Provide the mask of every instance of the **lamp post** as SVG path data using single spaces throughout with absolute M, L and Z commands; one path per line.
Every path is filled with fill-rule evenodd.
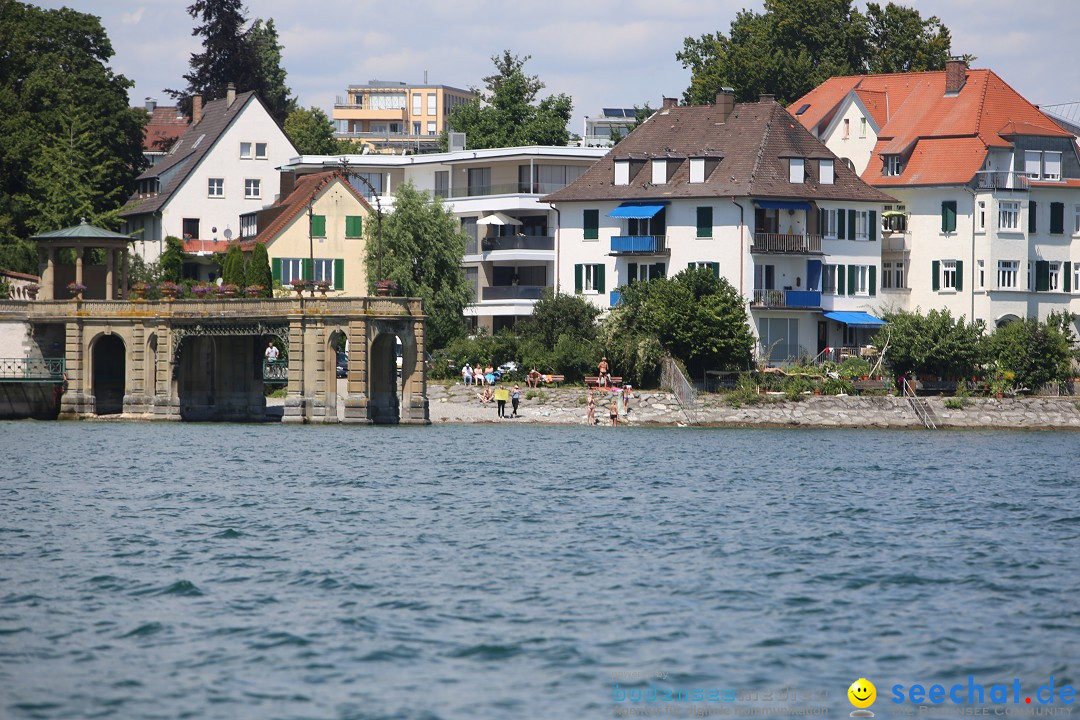
M 314 286 L 314 265 L 313 242 L 313 220 L 314 216 L 313 209 L 316 194 L 314 192 L 309 199 L 307 208 L 309 224 L 309 264 L 311 277 L 306 279 L 310 281 L 309 291 L 310 297 L 314 298 L 315 289 Z
M 376 205 L 377 215 L 377 265 L 376 270 L 377 280 L 383 280 L 382 271 L 382 213 L 379 193 L 370 181 L 362 175 L 351 170 L 347 158 L 342 156 L 340 162 L 343 174 L 347 181 L 351 178 L 355 178 L 363 183 L 370 191 Z

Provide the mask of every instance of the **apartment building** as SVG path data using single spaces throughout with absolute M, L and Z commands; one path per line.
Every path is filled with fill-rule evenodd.
M 449 116 L 453 109 L 474 99 L 476 94 L 468 90 L 441 85 L 411 85 L 403 82 L 372 80 L 365 85 L 349 85 L 346 96 L 337 98 L 332 115 L 336 128 L 335 138 L 355 140 L 366 152 L 396 154 L 407 152 L 433 152 L 439 149 L 438 138 L 446 127 Z

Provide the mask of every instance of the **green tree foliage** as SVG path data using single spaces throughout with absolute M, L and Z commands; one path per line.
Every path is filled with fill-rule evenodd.
M 321 155 L 350 154 L 358 151 L 352 142 L 334 139 L 334 125 L 322 109 L 313 106 L 309 108 L 299 108 L 289 113 L 284 125 L 285 132 L 301 154 Z
M 180 282 L 183 268 L 183 240 L 174 236 L 169 236 L 164 239 L 165 249 L 159 259 L 160 279 L 163 281 Z
M 526 371 L 534 367 L 544 373 L 563 374 L 569 382 L 581 381 L 585 375 L 595 374 L 597 362 L 601 354 L 598 343 L 599 328 L 596 322 L 600 310 L 580 296 L 547 292 L 536 304 L 531 315 L 519 322 L 516 328 L 521 340 L 519 361 Z
M 243 287 L 246 280 L 246 272 L 244 255 L 241 250 L 238 242 L 232 242 L 229 247 L 222 265 L 222 278 L 224 283 L 235 285 L 239 287 Z
M 129 109 L 127 92 L 133 83 L 107 66 L 114 50 L 98 18 L 68 9 L 47 10 L 12 0 L 0 5 L 0 183 L 0 258 L 9 269 L 38 273 L 36 253 L 23 243 L 29 235 L 78 223 L 82 216 L 97 224 L 114 225 L 115 212 L 134 188 L 134 179 L 143 168 L 142 133 L 146 112 Z
M 1066 316 L 1049 317 L 1047 321 L 1030 318 L 1007 323 L 997 328 L 988 339 L 989 353 L 1001 369 L 1015 373 L 1015 386 L 1036 392 L 1046 383 L 1054 381 L 1066 381 L 1071 375 L 1073 352 L 1072 345 L 1075 341 L 1070 322 Z
M 224 97 L 229 83 L 234 82 L 237 92 L 256 91 L 278 123 L 282 124 L 296 103 L 285 84 L 286 73 L 281 66 L 281 47 L 273 21 L 257 20 L 249 26 L 243 0 L 196 0 L 186 10 L 197 23 L 191 34 L 202 38 L 202 51 L 193 53 L 189 62 L 190 70 L 184 77 L 188 86 L 183 90 L 165 90 L 178 101 L 183 112 L 191 113 L 191 95 L 200 94 L 207 101 Z
M 965 322 L 964 317 L 954 320 L 949 311 L 934 309 L 923 316 L 920 311 L 889 311 L 882 317 L 888 323 L 871 341 L 876 347 L 886 348 L 884 360 L 897 375 L 912 373 L 916 375 L 926 374 L 950 379 L 971 378 L 985 357 L 984 321 Z
M 570 135 L 566 127 L 572 112 L 572 99 L 566 94 L 551 95 L 535 104 L 537 93 L 545 86 L 536 75 L 525 75 L 523 68 L 531 56 L 519 57 L 507 50 L 491 58 L 498 72 L 485 78 L 486 92 L 473 88 L 478 97 L 470 102 L 455 108 L 448 121 L 453 131 L 466 133 L 468 148 L 476 149 L 530 145 L 566 145 Z M 448 146 L 445 132 L 441 140 L 444 149 Z
M 875 72 L 900 72 L 942 69 L 950 53 L 951 33 L 936 17 L 923 18 L 916 10 L 890 3 L 884 6 L 869 2 L 866 16 L 853 6 L 852 0 L 765 0 L 764 12 L 739 11 L 726 36 L 720 31 L 686 39 L 676 58 L 692 72 L 691 82 L 683 97 L 687 104 L 711 104 L 722 86 L 734 87 L 738 102 L 754 101 L 763 93 L 771 93 L 780 103 L 788 104 L 830 77 Z
M 385 215 L 382 222 L 382 270 L 379 274 L 378 222 L 365 223 L 366 255 L 365 262 L 372 294 L 375 280 L 391 280 L 397 283 L 399 295 L 422 298 L 427 319 L 426 336 L 429 349 L 441 348 L 464 333 L 464 309 L 470 300 L 471 292 L 461 268 L 467 237 L 452 212 L 437 198 L 433 201 L 409 182 L 398 187 L 392 212 Z
M 254 245 L 251 257 L 247 264 L 244 286 L 260 285 L 264 288 L 263 297 L 272 297 L 273 283 L 273 277 L 269 257 L 264 243 L 258 242 Z
M 706 370 L 745 369 L 750 366 L 754 337 L 749 327 L 743 301 L 736 290 L 724 279 L 717 278 L 709 268 L 686 269 L 672 278 L 659 278 L 645 282 L 635 282 L 621 288 L 621 300 L 605 321 L 605 343 L 614 374 L 631 375 L 641 384 L 653 380 L 660 358 L 659 349 L 683 362 L 692 376 L 699 376 Z

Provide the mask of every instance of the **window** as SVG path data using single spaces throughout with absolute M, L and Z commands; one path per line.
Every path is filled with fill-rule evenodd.
M 437 134 L 436 125 L 436 121 L 428 121 L 427 124 L 427 133 L 429 136 L 433 136 Z
M 775 289 L 775 265 L 754 265 L 754 286 L 755 290 L 771 290 Z
M 192 218 L 184 218 L 182 221 L 182 232 L 185 239 L 200 239 L 200 220 Z
M 1061 287 L 1061 262 L 1051 261 L 1048 264 L 1048 291 L 1053 292 L 1059 291 Z
M 843 121 L 843 130 L 842 139 L 849 139 L 850 135 L 850 120 L 846 118 Z
M 827 239 L 837 239 L 838 235 L 837 218 L 839 212 L 843 212 L 835 209 L 823 209 L 821 220 L 823 237 Z
M 596 209 L 587 209 L 583 211 L 583 230 L 584 232 L 583 239 L 588 240 L 598 240 L 599 216 L 599 211 Z
M 412 113 L 415 117 L 421 115 L 422 111 L 422 101 L 420 93 L 412 93 Z
M 833 264 L 826 264 L 822 266 L 822 281 L 821 293 L 830 295 L 837 294 L 837 265 Z
M 713 235 L 713 208 L 709 206 L 702 206 L 696 208 L 697 222 L 697 238 L 711 238 Z
M 1035 287 L 1034 282 L 1035 273 L 1033 271 L 1032 262 L 1028 260 L 1027 267 L 1027 289 L 1029 292 L 1034 290 Z
M 941 231 L 944 233 L 956 232 L 956 225 L 957 205 L 956 201 L 942 201 L 941 206 Z
M 371 201 L 373 197 L 372 191 L 368 186 L 367 182 L 372 186 L 377 194 L 381 196 L 385 195 L 384 188 L 384 177 L 382 173 L 374 172 L 369 172 L 365 173 L 352 173 L 356 178 L 350 176 L 349 182 L 358 193 L 367 200 Z M 365 179 L 367 183 L 363 182 Z
M 1080 234 L 1080 204 L 1074 206 L 1074 225 L 1073 234 Z
M 256 199 L 261 197 L 261 179 L 245 179 L 245 198 Z
M 1041 153 L 1037 151 L 1025 151 L 1025 159 L 1024 174 L 1031 178 L 1038 179 L 1041 175 Z
M 255 159 L 267 159 L 267 143 L 255 143 Z
M 325 238 L 326 236 L 326 217 L 323 215 L 315 214 L 310 217 L 310 231 L 312 237 Z
M 529 165 L 519 165 L 519 186 L 518 193 L 547 194 L 563 188 L 578 179 L 588 167 L 569 165 L 552 165 L 532 165 L 532 179 L 530 183 Z
M 690 167 L 690 183 L 703 183 L 705 180 L 705 158 L 690 158 L 689 169 Z
M 791 183 L 800 184 L 804 182 L 805 176 L 805 161 L 801 158 L 790 158 L 789 163 L 789 180 Z
M 997 285 L 998 289 L 1016 289 L 1018 286 L 1018 281 L 1019 261 L 998 261 L 997 280 Z
M 700 261 L 695 262 L 690 262 L 687 266 L 691 269 L 695 269 L 704 268 L 712 270 L 713 273 L 716 278 L 720 278 L 720 265 L 718 262 Z
M 950 259 L 941 261 L 937 260 L 932 261 L 932 284 L 931 289 L 936 292 L 941 291 L 957 292 L 963 290 L 963 261 Z
M 575 267 L 575 290 L 576 294 L 600 294 L 605 292 L 604 281 L 604 265 L 600 264 L 577 264 Z
M 1064 234 L 1064 203 L 1060 202 L 1052 202 L 1050 205 L 1050 234 Z
M 224 178 L 208 178 L 208 197 L 224 197 Z
M 799 321 L 795 318 L 780 318 L 769 317 L 759 319 L 759 336 L 763 350 L 769 353 L 770 360 L 777 361 L 783 361 L 796 358 L 804 354 L 799 344 Z
M 1016 231 L 1019 227 L 1020 205 L 1019 201 L 999 201 L 998 206 L 999 213 L 998 222 L 998 226 L 999 230 L 1009 230 Z
M 985 230 L 985 201 L 978 201 L 978 229 L 981 231 Z
M 422 126 L 421 122 L 417 121 L 412 124 L 413 131 L 412 135 L 420 135 Z
M 359 238 L 363 236 L 363 216 L 346 216 L 345 221 L 345 237 L 350 238 Z
M 628 159 L 616 159 L 614 164 L 615 166 L 615 172 L 614 185 L 629 185 L 629 176 L 630 164 Z
M 627 268 L 627 276 L 628 282 L 641 281 L 646 281 L 666 276 L 666 263 L 643 264 L 635 263 L 628 263 Z M 703 263 L 699 265 L 712 265 L 709 263 Z M 699 264 L 690 263 L 691 267 Z M 719 265 L 716 264 L 718 274 Z
M 985 265 L 984 260 L 977 260 L 977 287 L 981 290 L 985 289 Z
M 822 159 L 819 164 L 820 184 L 834 184 L 835 173 L 834 172 L 834 161 L 830 159 Z
M 855 239 L 865 241 L 869 239 L 869 212 L 867 211 L 860 210 L 855 212 Z
M 433 93 L 429 93 L 427 96 L 427 115 L 434 116 L 437 114 L 437 95 Z
M 906 205 L 885 205 L 881 224 L 883 232 L 906 232 Z
M 468 189 L 467 191 L 470 196 L 491 194 L 491 168 L 469 168 L 467 174 Z
M 240 238 L 254 238 L 257 234 L 257 213 L 249 213 L 240 216 L 239 220 L 240 224 Z
M 941 264 L 941 289 L 946 290 L 957 290 L 957 260 L 944 260 Z
M 281 258 L 281 282 L 282 286 L 287 286 L 291 284 L 292 280 L 303 278 L 303 259 L 299 258 Z
M 435 196 L 445 198 L 450 197 L 449 186 L 449 170 L 435 171 L 434 180 L 435 184 L 434 191 Z
M 1072 285 L 1072 291 L 1075 293 L 1080 293 L 1080 262 L 1075 262 L 1071 264 L 1073 268 Z
M 867 134 L 867 119 L 863 116 L 860 120 L 860 138 L 865 138 Z
M 252 156 L 252 143 L 248 142 L 240 142 L 240 158 L 250 159 Z
M 334 273 L 334 265 L 335 263 L 333 259 L 314 259 L 313 264 L 313 280 L 318 281 L 326 281 L 330 283 L 331 288 L 340 289 L 335 282 Z
M 874 295 L 875 292 L 871 282 L 872 270 L 872 266 L 860 265 L 848 265 L 848 279 L 849 283 L 848 290 L 848 295 Z
M 881 285 L 882 289 L 904 289 L 904 261 L 888 261 L 882 263 L 882 280 Z
M 1033 179 L 1052 180 L 1061 180 L 1061 152 L 1055 152 L 1025 151 L 1024 158 L 1024 170 L 1023 174 Z
M 1043 155 L 1043 172 L 1042 176 L 1044 180 L 1061 180 L 1061 160 L 1062 154 L 1059 152 L 1045 152 Z
M 668 161 L 664 158 L 655 158 L 652 163 L 652 173 L 651 182 L 656 185 L 666 184 L 668 176 L 667 171 Z
M 1037 220 L 1038 214 L 1036 201 L 1033 200 L 1029 202 L 1028 209 L 1028 230 L 1029 234 L 1037 233 Z
M 902 172 L 902 167 L 899 155 L 885 155 L 883 158 L 883 174 L 886 176 L 899 176 Z
M 407 93 L 401 92 L 399 93 L 372 93 L 370 97 L 370 109 L 377 110 L 400 110 L 406 108 L 407 98 Z

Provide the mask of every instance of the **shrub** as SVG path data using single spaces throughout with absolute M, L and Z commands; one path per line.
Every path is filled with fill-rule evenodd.
M 949 409 L 960 410 L 964 408 L 969 402 L 967 398 L 955 397 L 945 399 L 944 406 Z
M 1072 350 L 1070 323 L 1062 323 L 1059 318 L 1053 317 L 1043 322 L 1033 318 L 1011 322 L 997 328 L 989 339 L 990 353 L 1001 369 L 1015 373 L 1016 386 L 1037 392 L 1044 384 L 1053 381 L 1067 382 L 1071 371 Z
M 926 374 L 949 378 L 970 377 L 984 357 L 984 324 L 981 320 L 967 323 L 961 318 L 954 320 L 948 310 L 931 310 L 924 316 L 918 310 L 914 312 L 900 311 L 885 313 L 884 318 L 888 324 L 873 337 L 872 342 L 875 346 L 886 349 L 885 361 L 897 376 L 909 373 Z

